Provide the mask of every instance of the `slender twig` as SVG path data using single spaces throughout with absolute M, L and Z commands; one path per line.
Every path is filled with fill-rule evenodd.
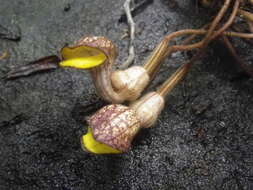
M 133 6 L 131 9 L 131 15 L 134 17 L 140 13 L 155 1 L 153 0 L 143 0 L 141 1 L 135 2 L 134 8 Z M 120 23 L 124 22 L 127 23 L 127 17 L 125 13 L 123 14 L 122 14 L 119 20 Z
M 16 78 L 28 76 L 34 73 L 39 72 L 51 70 L 56 69 L 60 66 L 59 65 L 60 59 L 56 56 L 48 56 L 35 61 L 29 63 L 23 66 L 12 69 L 10 72 L 8 72 L 4 78 L 7 79 L 14 79 Z
M 127 21 L 129 26 L 130 31 L 130 35 L 129 50 L 129 54 L 127 60 L 122 64 L 121 69 L 123 69 L 127 68 L 134 62 L 135 54 L 134 47 L 135 31 L 135 24 L 133 20 L 133 18 L 131 14 L 130 3 L 131 5 L 132 0 L 126 0 L 124 4 L 124 9 L 127 17 Z

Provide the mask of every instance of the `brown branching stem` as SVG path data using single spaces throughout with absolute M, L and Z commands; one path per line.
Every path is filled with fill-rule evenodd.
M 231 0 L 226 0 L 219 12 L 211 24 L 205 37 L 203 40 L 203 46 L 206 46 L 209 42 L 212 39 L 210 39 L 212 35 L 212 34 L 219 23 L 223 17 L 231 2 Z
M 243 33 L 229 32 L 225 32 L 233 23 L 240 5 L 240 1 L 236 0 L 234 4 L 233 10 L 226 23 L 216 32 L 215 29 L 224 15 L 229 6 L 230 2 L 229 0 L 226 0 L 222 8 L 214 20 L 211 24 L 209 30 L 207 31 L 203 29 L 202 30 L 188 31 L 189 32 L 193 32 L 195 33 L 183 42 L 188 43 L 192 40 L 198 35 L 206 33 L 206 35 L 202 41 L 194 44 L 188 45 L 174 46 L 168 47 L 167 51 L 164 57 L 170 54 L 174 51 L 185 50 L 190 50 L 196 48 L 201 48 L 201 50 L 187 63 L 182 66 L 168 79 L 165 82 L 158 90 L 159 94 L 165 97 L 174 87 L 186 74 L 189 70 L 194 61 L 195 61 L 202 55 L 205 48 L 211 40 L 213 40 L 219 36 L 223 35 L 224 42 L 239 64 L 243 67 L 246 72 L 252 76 L 252 70 L 248 69 L 248 67 L 244 64 L 236 53 L 234 48 L 226 36 L 233 36 L 243 38 L 252 38 L 253 34 L 251 33 L 247 34 Z M 162 50 L 157 49 L 157 53 L 161 53 Z M 186 30 L 181 33 L 181 34 L 187 34 Z M 162 43 L 160 47 L 164 48 Z M 172 40 L 170 37 L 168 41 Z M 179 34 L 181 32 L 175 33 Z
M 224 4 L 217 15 L 214 20 L 210 25 L 210 27 L 207 32 L 206 35 L 202 41 L 198 43 L 190 45 L 173 46 L 171 47 L 169 46 L 169 42 L 174 38 L 182 35 L 191 34 L 198 34 L 200 30 L 196 30 L 188 29 L 175 32 L 165 37 L 162 41 L 153 52 L 146 62 L 145 66 L 144 67 L 152 78 L 154 75 L 154 71 L 156 71 L 157 65 L 158 64 L 159 64 L 163 61 L 165 57 L 169 56 L 172 52 L 182 50 L 189 50 L 193 49 L 207 46 L 210 40 L 212 40 L 212 34 L 215 29 L 224 15 L 229 6 L 231 2 L 231 0 L 226 0 Z M 231 18 L 230 18 L 228 24 L 217 32 L 217 36 L 221 33 L 229 26 Z M 235 7 L 239 5 L 239 1 L 237 0 L 235 4 Z M 194 39 L 195 36 L 190 37 Z M 232 16 L 234 12 L 237 12 L 235 10 L 232 14 Z
M 174 48 L 172 51 L 181 51 L 190 50 L 198 48 L 203 48 L 208 41 L 213 40 L 223 33 L 225 34 L 223 35 L 242 37 L 242 36 L 251 38 L 251 34 L 247 35 L 240 33 L 230 32 L 223 32 L 231 25 L 236 15 L 237 10 L 239 6 L 239 0 L 237 0 L 235 3 L 233 11 L 230 17 L 226 23 L 217 31 L 213 31 L 213 35 L 211 35 L 210 39 L 208 38 L 204 39 L 201 41 L 194 44 L 188 45 L 184 46 L 186 45 L 171 46 Z M 206 31 L 202 29 L 203 30 L 197 30 L 195 34 L 201 34 L 206 33 Z M 167 56 L 167 54 L 171 53 L 171 50 L 169 48 L 165 55 Z M 221 15 L 219 14 L 216 18 L 218 17 L 218 19 Z M 215 23 L 217 23 L 217 21 L 215 18 Z M 222 9 L 222 11 L 223 13 L 224 9 Z

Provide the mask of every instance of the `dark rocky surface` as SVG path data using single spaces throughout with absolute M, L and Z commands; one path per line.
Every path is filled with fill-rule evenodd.
M 83 152 L 80 147 L 79 137 L 87 131 L 83 119 L 104 104 L 95 94 L 94 88 L 87 72 L 73 69 L 59 69 L 55 71 L 36 75 L 11 81 L 0 80 L 0 190 L 39 190 L 43 189 L 54 190 L 109 189 L 122 190 L 215 189 L 253 189 L 253 135 L 252 131 L 253 123 L 253 81 L 249 79 L 231 80 L 236 72 L 231 68 L 232 60 L 228 58 L 227 52 L 219 51 L 222 47 L 210 48 L 207 58 L 196 64 L 184 82 L 179 85 L 168 98 L 167 104 L 156 125 L 151 129 L 143 130 L 134 141 L 133 149 L 126 154 L 114 156 L 105 156 L 93 155 Z M 127 28 L 127 24 L 118 22 L 123 12 L 123 0 L 64 0 L 60 1 L 54 0 L 41 1 L 35 0 L 18 0 L 12 1 L 0 0 L 0 25 L 11 31 L 13 36 L 21 35 L 20 41 L 0 39 L 0 49 L 1 53 L 7 50 L 10 54 L 9 58 L 0 61 L 0 78 L 12 67 L 22 65 L 37 58 L 57 53 L 64 44 L 73 42 L 83 35 L 103 35 L 113 40 L 119 48 L 120 56 L 117 62 L 122 62 L 126 56 L 128 39 L 119 40 Z M 177 1 L 156 0 L 134 17 L 138 28 L 137 38 L 135 42 L 137 56 L 136 63 L 140 65 L 150 52 L 165 34 L 180 29 L 200 26 L 204 21 L 201 15 L 206 11 L 201 9 L 198 14 L 194 1 L 183 0 Z M 167 77 L 187 56 L 181 53 L 177 53 L 167 60 L 158 76 L 149 89 L 153 89 Z

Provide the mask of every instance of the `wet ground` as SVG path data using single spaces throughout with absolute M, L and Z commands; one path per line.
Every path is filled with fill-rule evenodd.
M 114 156 L 98 156 L 83 152 L 80 147 L 79 138 L 87 130 L 83 119 L 104 104 L 96 95 L 88 73 L 84 71 L 71 69 L 62 69 L 11 81 L 0 80 L 0 190 L 7 190 L 59 190 L 81 190 L 85 189 L 102 190 L 157 190 L 180 189 L 246 189 L 253 189 L 253 91 L 251 78 L 237 77 L 237 70 L 232 67 L 233 61 L 221 45 L 217 44 L 209 48 L 207 56 L 196 64 L 185 80 L 168 97 L 166 106 L 157 123 L 153 128 L 142 131 L 134 141 L 133 149 L 126 154 Z M 21 65 L 40 57 L 57 53 L 61 47 L 78 39 L 84 35 L 104 35 L 114 41 L 119 48 L 120 54 L 118 64 L 126 58 L 128 39 L 119 40 L 127 27 L 126 23 L 119 21 L 123 12 L 123 0 L 74 0 L 50 0 L 44 1 L 20 0 L 10 1 L 0 0 L 0 23 L 2 32 L 8 30 L 8 35 L 16 40 L 0 39 L 0 52 L 8 51 L 9 57 L 0 61 L 0 78 L 12 67 Z M 136 63 L 140 65 L 165 34 L 181 29 L 200 26 L 205 21 L 202 15 L 207 11 L 198 9 L 194 1 L 180 0 L 155 0 L 139 11 L 134 17 L 137 27 L 135 44 L 137 56 Z M 177 53 L 165 62 L 159 76 L 149 88 L 153 89 L 159 84 L 187 58 L 187 54 Z

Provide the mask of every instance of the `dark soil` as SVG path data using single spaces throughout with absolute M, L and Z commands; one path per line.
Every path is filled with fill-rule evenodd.
M 60 69 L 10 81 L 0 80 L 0 190 L 79 190 L 83 189 L 102 190 L 157 190 L 180 189 L 239 189 L 248 190 L 253 189 L 253 96 L 252 79 L 237 76 L 237 69 L 232 67 L 234 62 L 219 43 L 209 49 L 206 57 L 196 64 L 186 79 L 173 92 L 168 98 L 167 104 L 156 125 L 150 129 L 143 130 L 135 140 L 131 151 L 121 155 L 92 155 L 82 151 L 79 140 L 81 135 L 87 130 L 84 118 L 89 115 L 104 104 L 96 95 L 88 73 L 84 71 L 72 69 Z M 120 53 L 118 64 L 126 58 L 128 39 L 119 40 L 127 27 L 126 23 L 119 21 L 123 13 L 123 0 L 46 0 L 42 1 L 22 0 L 0 0 L 0 26 L 0 33 L 5 31 L 5 38 L 0 40 L 0 52 L 9 51 L 9 57 L 0 61 L 0 78 L 13 67 L 21 65 L 44 56 L 58 53 L 59 49 L 67 43 L 71 43 L 84 35 L 105 35 L 116 43 Z M 183 0 L 156 0 L 136 13 L 134 19 L 137 25 L 136 54 L 136 64 L 141 64 L 155 46 L 166 34 L 179 29 L 200 27 L 205 21 L 203 17 L 207 11 L 197 7 L 195 1 Z M 182 53 L 177 53 L 165 62 L 160 74 L 149 88 L 153 89 L 170 75 L 188 56 Z

